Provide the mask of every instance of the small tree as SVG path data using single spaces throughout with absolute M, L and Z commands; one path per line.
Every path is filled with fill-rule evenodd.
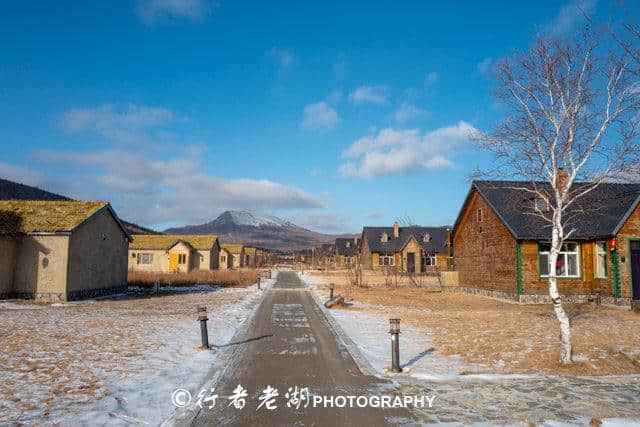
M 510 184 L 516 190 L 530 194 L 532 202 L 526 213 L 542 219 L 549 229 L 550 249 L 548 282 L 549 292 L 560 327 L 561 363 L 570 363 L 572 350 L 570 322 L 558 291 L 556 267 L 559 253 L 564 243 L 574 232 L 574 221 L 580 200 L 604 182 L 620 179 L 628 173 L 631 167 L 637 167 L 639 150 L 637 138 L 638 114 L 640 103 L 640 87 L 629 69 L 632 60 L 630 54 L 622 49 L 613 50 L 611 44 L 605 46 L 600 44 L 601 39 L 588 27 L 572 40 L 540 36 L 528 51 L 503 61 L 496 66 L 497 86 L 496 97 L 506 108 L 505 118 L 493 131 L 477 136 L 481 146 L 495 156 L 496 169 L 481 174 L 525 180 L 526 185 Z M 513 203 L 514 209 L 520 209 L 521 204 Z

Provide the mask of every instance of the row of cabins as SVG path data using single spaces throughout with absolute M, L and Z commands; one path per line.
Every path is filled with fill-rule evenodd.
M 391 227 L 364 227 L 360 237 L 350 238 L 336 238 L 335 243 L 335 264 L 340 267 L 349 267 L 358 265 L 365 269 L 375 271 L 390 269 L 407 273 L 421 273 L 441 270 L 450 270 L 451 264 L 450 227 L 424 227 L 416 226 L 400 227 L 397 222 Z
M 267 260 L 267 250 L 236 244 L 220 244 L 217 235 L 139 235 L 135 234 L 129 246 L 129 256 L 128 267 L 129 271 L 156 272 L 185 273 L 197 270 L 224 270 L 248 267 L 257 268 L 263 265 Z
M 336 239 L 332 256 L 336 266 L 347 267 L 358 265 L 363 269 L 376 271 L 387 268 L 409 273 L 418 273 L 432 271 L 456 271 L 461 289 L 477 294 L 525 302 L 549 302 L 548 291 L 549 259 L 551 226 L 535 212 L 550 212 L 544 201 L 531 195 L 549 185 L 541 182 L 489 181 L 473 181 L 453 227 L 399 227 L 397 223 L 392 227 L 364 227 L 360 237 Z M 600 294 L 607 303 L 626 304 L 640 299 L 640 184 L 604 183 L 586 195 L 566 211 L 566 232 L 571 232 L 563 247 L 555 267 L 561 294 L 578 301 Z M 590 183 L 578 183 L 570 191 L 578 191 Z
M 258 267 L 268 259 L 267 251 L 238 244 L 220 244 L 216 235 L 160 235 L 130 234 L 109 203 L 62 200 L 13 200 L 0 200 L 0 299 L 15 298 L 32 298 L 49 301 L 73 300 L 122 292 L 126 290 L 128 271 L 159 272 L 182 272 L 250 267 Z
M 604 183 L 565 212 L 573 220 L 566 226 L 572 231 L 555 266 L 549 265 L 549 225 L 531 212 L 547 209 L 542 201 L 532 197 L 526 186 L 541 188 L 546 184 L 499 181 L 477 181 L 472 184 L 453 227 L 364 227 L 360 238 L 337 240 L 335 244 L 335 259 L 344 266 L 355 264 L 372 271 L 390 268 L 410 273 L 450 270 L 457 271 L 461 288 L 479 294 L 528 302 L 544 301 L 548 298 L 547 280 L 550 268 L 556 268 L 561 293 L 573 297 L 582 297 L 599 293 L 614 303 L 627 303 L 640 299 L 640 185 Z M 216 236 L 168 236 L 130 235 L 107 202 L 0 200 L 0 298 L 22 297 L 55 300 L 75 299 L 122 291 L 127 282 L 127 270 L 154 271 L 190 271 L 194 269 L 237 268 L 259 264 L 259 250 L 254 252 L 241 245 L 221 245 Z

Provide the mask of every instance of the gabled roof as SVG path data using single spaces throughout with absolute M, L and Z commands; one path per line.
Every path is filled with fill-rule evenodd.
M 409 227 L 399 227 L 399 237 L 394 237 L 394 227 L 363 227 L 362 239 L 366 239 L 370 252 L 391 254 L 401 251 L 413 236 L 422 249 L 429 253 L 443 253 L 447 252 L 447 227 L 427 227 L 411 226 Z M 381 237 L 385 232 L 388 237 L 388 242 L 382 242 Z M 424 242 L 424 237 L 427 232 L 431 238 L 429 242 Z
M 223 244 L 220 246 L 233 254 L 240 254 L 243 250 L 244 246 L 241 244 Z
M 0 234 L 29 233 L 70 233 L 78 227 L 103 211 L 108 210 L 127 238 L 131 237 L 121 223 L 108 202 L 100 201 L 39 200 L 0 200 Z
M 218 239 L 216 235 L 161 235 L 133 234 L 134 241 L 129 245 L 129 249 L 137 249 L 166 250 L 172 247 L 179 242 L 183 242 L 195 249 L 208 250 L 215 246 Z
M 337 254 L 345 256 L 351 256 L 356 255 L 359 251 L 358 245 L 356 239 L 352 238 L 336 238 L 335 242 L 335 246 Z
M 565 211 L 564 217 L 567 218 L 564 225 L 565 231 L 576 230 L 568 238 L 578 240 L 587 240 L 612 237 L 617 233 L 640 200 L 640 184 L 603 183 L 579 199 Z M 455 233 L 474 191 L 478 191 L 517 240 L 538 240 L 551 238 L 551 225 L 542 218 L 532 215 L 534 194 L 527 190 L 539 189 L 552 193 L 550 184 L 542 182 L 500 181 L 474 181 L 453 228 Z M 569 191 L 575 192 L 590 185 L 590 183 L 575 183 Z

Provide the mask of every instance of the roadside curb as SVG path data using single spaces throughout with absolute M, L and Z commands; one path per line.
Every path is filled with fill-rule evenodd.
M 359 369 L 363 375 L 382 377 L 373 367 L 362 353 L 359 348 L 342 328 L 338 323 L 329 310 L 325 308 L 318 295 L 310 288 L 308 288 L 309 293 L 311 294 L 312 298 L 319 310 L 323 315 L 329 325 L 334 331 L 336 335 L 342 342 L 347 350 L 354 360 Z M 308 285 L 306 281 L 301 278 L 304 283 Z

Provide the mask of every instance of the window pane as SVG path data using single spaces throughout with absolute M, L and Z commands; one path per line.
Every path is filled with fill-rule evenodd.
M 559 276 L 566 276 L 566 255 L 562 253 L 558 255 L 558 258 L 556 264 L 556 274 Z
M 600 278 L 605 278 L 606 276 L 606 255 L 601 253 L 600 252 L 597 256 L 597 277 Z
M 568 265 L 568 275 L 571 276 L 577 276 L 579 275 L 578 266 L 578 258 L 577 254 L 567 254 L 566 257 L 567 257 Z
M 575 243 L 566 243 L 564 246 L 563 250 L 569 252 L 577 252 L 577 244 Z
M 540 274 L 546 277 L 549 273 L 549 259 L 548 254 L 540 254 Z
M 551 245 L 548 243 L 540 243 L 539 247 L 539 251 L 542 252 L 549 252 L 551 248 Z

